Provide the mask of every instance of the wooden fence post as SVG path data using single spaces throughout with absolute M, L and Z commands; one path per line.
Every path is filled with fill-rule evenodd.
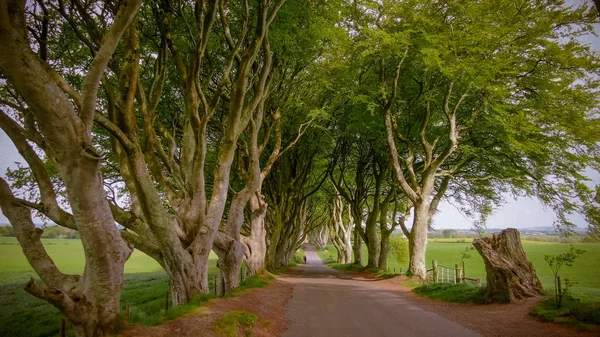
M 433 283 L 437 283 L 438 279 L 438 268 L 437 261 L 435 260 L 432 261 L 433 271 Z
M 477 286 L 481 287 L 482 286 L 481 279 L 479 278 L 476 279 Z
M 465 279 L 466 277 L 465 267 L 465 263 L 463 259 L 461 263 L 462 267 L 462 283 L 466 283 Z
M 66 319 L 64 317 L 61 319 L 60 332 L 60 337 L 66 337 Z
M 459 284 L 460 282 L 461 284 L 461 270 L 458 264 L 455 264 L 455 283 Z

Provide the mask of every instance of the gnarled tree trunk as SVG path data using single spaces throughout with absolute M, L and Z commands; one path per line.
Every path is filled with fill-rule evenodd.
M 499 233 L 494 233 L 491 237 L 474 239 L 473 244 L 484 260 L 486 268 L 487 280 L 487 292 L 485 297 L 488 302 L 512 302 L 516 299 L 521 299 L 531 297 L 541 296 L 543 292 L 541 281 L 537 276 L 532 264 L 528 261 L 520 240 L 520 234 L 518 230 L 512 228 L 508 228 Z
M 352 262 L 352 254 L 351 237 L 353 220 L 349 207 L 348 210 L 349 220 L 346 225 L 344 222 L 343 216 L 344 206 L 341 196 L 337 196 L 332 200 L 331 209 L 331 214 L 329 224 L 329 228 L 331 240 L 337 251 L 337 263 L 346 264 Z
M 24 1 L 0 1 L 0 70 L 24 99 L 35 122 L 36 133 L 41 138 L 38 144 L 56 166 L 59 175 L 65 185 L 68 200 L 74 214 L 69 219 L 69 226 L 79 231 L 84 249 L 86 264 L 83 276 L 62 274 L 47 254 L 40 240 L 42 231 L 34 227 L 29 209 L 23 206 L 13 195 L 5 181 L 0 178 L 0 207 L 15 228 L 15 233 L 28 260 L 44 284 L 38 284 L 32 279 L 25 289 L 32 294 L 49 302 L 60 310 L 72 324 L 77 336 L 94 337 L 108 335 L 118 320 L 120 295 L 123 282 L 124 265 L 133 250 L 125 244 L 120 236 L 105 195 L 101 167 L 102 157 L 96 153 L 92 144 L 91 133 L 99 83 L 123 33 L 134 19 L 142 1 L 131 1 L 121 4 L 111 26 L 100 43 L 99 50 L 83 79 L 81 94 L 73 88 L 31 49 L 27 34 Z M 57 205 L 55 192 L 41 161 L 26 142 L 20 142 L 17 146 L 31 165 L 44 199 L 53 199 L 51 203 L 53 208 Z M 20 130 L 16 133 L 7 132 L 16 143 L 27 135 Z M 0 122 L 3 129 L 12 123 Z
M 408 273 L 419 278 L 424 279 L 426 278 L 426 263 L 425 256 L 426 258 L 427 235 L 427 225 L 431 218 L 429 211 L 429 204 L 424 203 L 415 206 L 415 217 L 414 217 L 412 230 L 408 233 L 407 237 L 409 242 L 409 260 Z
M 361 225 L 357 222 L 353 230 L 353 239 L 352 248 L 354 259 L 354 264 L 360 265 L 364 264 L 362 262 L 363 259 L 362 254 L 362 243 L 358 228 L 356 227 Z
M 251 231 L 249 236 L 242 236 L 242 240 L 247 248 L 245 257 L 245 261 L 247 268 L 246 276 L 251 276 L 256 274 L 265 269 L 265 263 L 267 250 L 266 239 L 265 219 L 268 205 L 261 194 L 257 194 L 251 198 L 249 203 L 251 214 Z

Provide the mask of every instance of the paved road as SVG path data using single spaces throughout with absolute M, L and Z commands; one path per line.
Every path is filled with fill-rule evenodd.
M 370 280 L 350 277 L 345 273 L 326 267 L 312 249 L 305 252 L 309 263 L 302 267 L 304 270 L 300 277 L 295 279 L 296 284 L 293 295 L 286 308 L 286 316 L 293 324 L 282 336 L 287 337 L 334 337 L 341 336 L 345 337 L 388 336 L 392 337 L 403 336 L 425 337 L 432 336 L 438 337 L 447 336 L 474 337 L 480 335 L 436 314 L 424 310 L 412 304 L 400 294 L 380 289 Z

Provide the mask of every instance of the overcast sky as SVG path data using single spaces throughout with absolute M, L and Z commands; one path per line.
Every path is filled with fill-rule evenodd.
M 520 198 L 514 199 L 507 195 L 507 202 L 501 207 L 495 210 L 488 221 L 488 227 L 493 228 L 504 228 L 509 227 L 520 228 L 546 226 L 551 226 L 556 219 L 553 211 L 549 209 L 545 209 L 539 201 L 529 198 Z M 468 228 L 472 227 L 472 219 L 469 219 L 448 202 L 445 201 L 440 203 L 439 210 L 434 219 L 434 227 L 438 229 L 445 228 Z M 4 177 L 7 167 L 16 168 L 15 162 L 25 163 L 25 161 L 20 155 L 5 133 L 0 128 L 0 175 Z M 600 37 L 590 35 L 582 40 L 594 49 L 600 52 Z M 587 227 L 587 224 L 581 216 L 576 215 L 570 218 L 578 227 Z M 600 184 L 600 174 L 594 172 L 590 177 L 594 184 Z M 0 212 L 0 223 L 7 223 L 8 221 Z M 581 3 L 581 0 L 572 0 L 567 3 Z M 600 25 L 596 25 L 596 32 L 600 32 Z

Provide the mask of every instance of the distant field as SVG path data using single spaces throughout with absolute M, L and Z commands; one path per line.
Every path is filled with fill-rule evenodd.
M 572 287 L 573 294 L 585 301 L 600 302 L 600 243 L 575 243 L 572 245 L 587 252 L 578 258 L 572 267 L 563 266 L 560 271 L 561 277 L 579 283 Z M 531 241 L 523 241 L 523 246 L 528 258 L 532 263 L 545 288 L 549 290 L 553 290 L 553 274 L 544 260 L 544 255 L 548 254 L 552 255 L 567 252 L 571 244 Z M 439 264 L 452 267 L 460 263 L 461 253 L 467 247 L 472 246 L 471 239 L 436 239 L 429 241 L 426 256 L 428 268 L 431 268 L 431 260 L 437 260 Z M 465 260 L 466 277 L 481 278 L 485 283 L 485 267 L 482 259 L 476 250 L 470 252 L 472 258 Z M 406 272 L 408 265 L 399 263 L 391 256 L 388 260 L 388 267 L 392 270 Z M 334 260 L 337 255 L 335 248 L 331 244 L 326 247 Z M 366 247 L 363 247 L 363 257 L 366 263 L 367 252 Z M 467 240 L 464 242 L 457 242 L 457 240 Z
M 16 239 L 0 237 L 0 336 L 14 337 L 23 336 L 29 337 L 58 336 L 61 316 L 58 310 L 45 301 L 34 297 L 23 290 L 24 286 L 31 277 L 38 278 L 27 261 Z M 131 307 L 131 321 L 138 324 L 151 325 L 157 324 L 164 316 L 165 295 L 168 290 L 168 280 L 163 270 L 155 260 L 136 250 L 125 265 L 125 282 L 122 296 L 121 305 L 122 311 L 129 300 Z M 55 239 L 41 239 L 46 249 L 61 271 L 67 273 L 82 273 L 85 261 L 81 240 Z M 211 252 L 209 275 L 210 279 L 217 274 L 216 261 L 217 257 Z M 74 336 L 71 330 L 67 336 Z

